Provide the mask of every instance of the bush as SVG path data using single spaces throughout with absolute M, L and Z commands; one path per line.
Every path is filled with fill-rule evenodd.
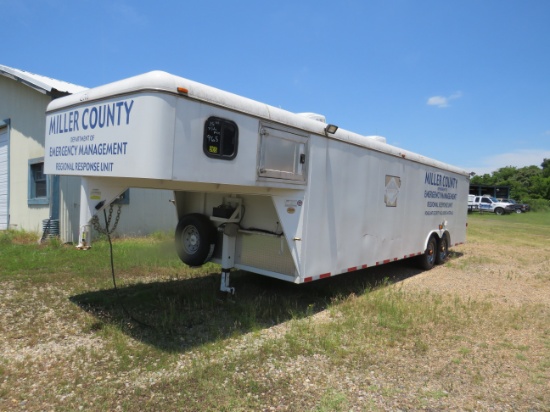
M 522 202 L 529 204 L 531 208 L 531 211 L 540 212 L 545 212 L 550 211 L 550 200 L 542 199 L 531 199 L 527 198 Z
M 0 245 L 23 244 L 30 244 L 38 242 L 39 235 L 33 232 L 27 232 L 23 230 L 16 230 L 10 229 L 8 230 L 0 231 Z

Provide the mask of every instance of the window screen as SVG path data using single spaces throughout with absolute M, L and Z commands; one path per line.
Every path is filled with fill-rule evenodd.
M 43 158 L 29 160 L 28 179 L 28 204 L 49 204 L 49 188 L 47 176 L 44 173 L 44 166 Z
M 46 177 L 43 172 L 44 163 L 31 164 L 31 181 L 33 185 L 32 190 L 33 197 L 38 198 L 42 198 L 47 196 L 47 186 Z

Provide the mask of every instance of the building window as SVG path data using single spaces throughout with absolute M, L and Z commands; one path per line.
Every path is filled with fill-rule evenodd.
M 238 142 L 238 126 L 232 121 L 216 117 L 211 117 L 206 120 L 204 131 L 203 148 L 205 154 L 210 157 L 231 160 L 235 158 L 237 154 Z
M 28 205 L 38 205 L 49 204 L 49 184 L 47 176 L 44 173 L 44 162 L 42 157 L 38 159 L 33 159 L 29 160 L 29 168 L 28 191 Z

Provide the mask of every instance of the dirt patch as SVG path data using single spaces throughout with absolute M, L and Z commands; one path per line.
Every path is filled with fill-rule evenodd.
M 516 305 L 531 304 L 550 305 L 550 249 L 545 256 L 541 255 L 541 251 L 537 249 L 519 248 L 512 243 L 497 248 L 492 244 L 473 242 L 453 248 L 453 255 L 447 264 L 437 267 L 433 270 L 420 273 L 403 281 L 404 287 L 412 290 L 423 289 L 438 293 L 457 296 L 463 299 L 482 299 L 490 302 Z

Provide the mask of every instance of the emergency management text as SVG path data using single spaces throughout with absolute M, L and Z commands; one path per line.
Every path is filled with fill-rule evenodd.
M 458 197 L 456 193 L 447 193 L 435 191 L 426 191 L 428 190 L 424 191 L 424 197 L 426 198 L 445 199 L 450 200 L 454 200 Z
M 128 142 L 117 142 L 115 143 L 104 143 L 94 144 L 76 145 L 58 146 L 50 147 L 49 152 L 50 157 L 85 155 L 125 155 L 127 151 L 127 146 Z

